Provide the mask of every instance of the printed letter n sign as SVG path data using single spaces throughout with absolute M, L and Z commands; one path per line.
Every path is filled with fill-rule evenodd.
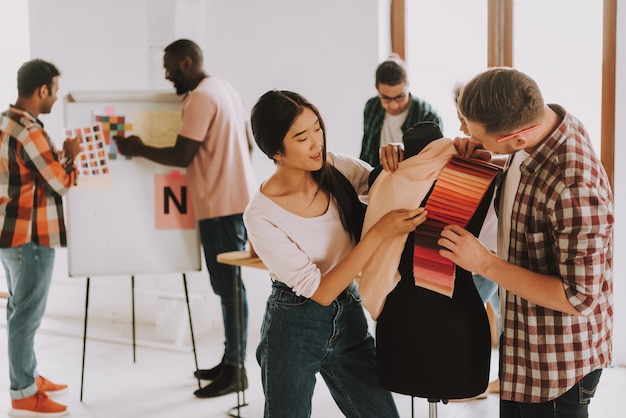
M 155 174 L 155 229 L 195 229 L 195 222 L 186 174 L 176 174 L 178 175 L 162 174 Z

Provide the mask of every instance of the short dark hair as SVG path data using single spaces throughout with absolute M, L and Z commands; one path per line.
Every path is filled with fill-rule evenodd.
M 535 124 L 541 120 L 544 110 L 544 100 L 537 84 L 532 78 L 518 70 L 507 67 L 492 67 L 477 75 L 462 88 L 458 102 L 459 111 L 468 120 L 483 124 L 487 133 L 499 134 L 509 132 Z
M 164 52 L 170 55 L 179 59 L 182 59 L 188 56 L 191 58 L 193 63 L 202 66 L 203 62 L 203 54 L 201 48 L 194 42 L 188 39 L 180 39 L 171 43 L 165 47 Z
M 45 84 L 51 93 L 53 79 L 61 74 L 60 72 L 54 64 L 40 59 L 33 59 L 22 64 L 17 73 L 17 78 L 18 96 L 24 98 L 31 97 L 36 90 Z
M 376 86 L 383 84 L 393 86 L 407 81 L 407 77 L 405 64 L 399 57 L 390 58 L 383 62 L 377 67 L 375 79 L 376 81 Z

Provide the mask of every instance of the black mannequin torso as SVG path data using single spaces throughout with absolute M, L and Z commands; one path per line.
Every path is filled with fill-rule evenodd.
M 413 275 L 414 233 L 410 233 L 399 263 L 401 279 L 396 287 L 387 297 L 382 311 L 377 320 L 376 330 L 378 378 L 383 387 L 397 393 L 437 400 L 458 399 L 476 396 L 486 389 L 489 377 L 491 348 L 490 328 L 484 306 L 474 285 L 471 273 L 456 267 L 455 289 L 451 298 L 415 285 Z M 405 158 L 416 155 L 431 141 L 443 137 L 437 125 L 432 123 L 416 124 L 404 134 Z M 466 228 L 475 235 L 479 233 L 493 193 L 495 182 L 493 182 Z

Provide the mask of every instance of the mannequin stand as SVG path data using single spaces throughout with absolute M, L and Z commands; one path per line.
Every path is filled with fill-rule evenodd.
M 448 400 L 433 399 L 429 398 L 428 400 L 429 406 L 429 418 L 436 418 L 438 417 L 437 408 L 437 404 L 438 402 L 442 402 L 447 405 L 448 401 Z M 415 416 L 415 407 L 414 403 L 415 397 L 411 395 L 411 417 L 414 418 Z

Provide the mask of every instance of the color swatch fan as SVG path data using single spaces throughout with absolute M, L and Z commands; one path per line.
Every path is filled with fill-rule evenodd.
M 416 229 L 415 235 L 413 269 L 415 284 L 450 297 L 453 295 L 456 265 L 439 254 L 439 246 L 437 242 L 440 237 L 442 229 L 447 225 L 453 224 L 465 227 L 473 216 L 494 178 L 501 168 L 496 165 L 478 160 L 465 158 L 458 156 L 453 156 L 440 174 L 426 203 L 425 208 L 428 212 L 427 220 Z

